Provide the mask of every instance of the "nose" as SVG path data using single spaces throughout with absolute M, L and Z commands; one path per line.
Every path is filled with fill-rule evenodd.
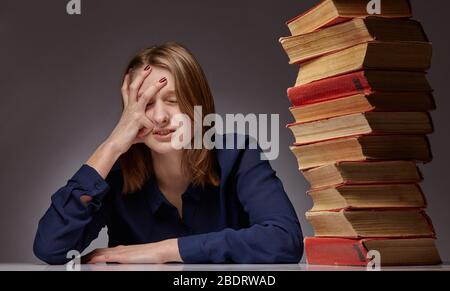
M 170 119 L 169 114 L 165 107 L 164 102 L 157 100 L 149 111 L 149 119 L 158 127 L 163 127 L 167 125 Z

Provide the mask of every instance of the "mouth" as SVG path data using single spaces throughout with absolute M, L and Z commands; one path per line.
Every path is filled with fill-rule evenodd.
M 162 136 L 167 136 L 176 131 L 174 130 L 176 129 L 172 129 L 168 128 L 169 129 L 157 129 L 153 131 L 153 135 Z

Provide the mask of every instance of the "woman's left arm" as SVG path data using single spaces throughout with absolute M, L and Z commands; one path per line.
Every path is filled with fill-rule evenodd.
M 293 206 L 284 190 L 283 185 L 271 167 L 268 161 L 260 159 L 261 149 L 244 149 L 236 177 L 236 188 L 239 199 L 249 217 L 250 227 L 236 230 L 227 227 L 221 231 L 178 238 L 179 250 L 182 260 L 186 263 L 299 263 L 303 253 L 303 238 L 301 228 Z

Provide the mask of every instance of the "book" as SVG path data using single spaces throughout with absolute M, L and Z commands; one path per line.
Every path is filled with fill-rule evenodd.
M 431 93 L 421 92 L 404 92 L 400 93 L 392 92 L 374 92 L 367 95 L 363 94 L 359 94 L 351 96 L 334 99 L 318 103 L 309 104 L 301 106 L 292 107 L 288 108 L 295 119 L 296 123 L 304 123 L 359 113 L 383 111 L 386 112 L 399 112 L 403 111 L 422 112 L 434 110 L 436 108 L 434 98 Z
M 398 208 L 425 208 L 427 205 L 426 200 L 421 188 L 418 184 L 389 184 L 351 185 L 347 185 L 343 185 L 333 186 L 321 189 L 310 189 L 307 193 L 313 200 L 313 207 L 309 210 L 310 212 L 321 211 L 331 211 L 341 209 L 351 210 L 353 209 Z
M 371 250 L 377 250 L 380 254 L 380 260 L 381 266 L 431 265 L 441 264 L 442 262 L 437 249 L 434 238 L 384 239 L 380 238 L 368 239 L 325 238 L 311 237 L 306 237 L 304 240 L 306 259 L 308 264 L 317 265 L 336 265 L 359 266 L 367 266 L 369 262 L 368 253 Z
M 293 132 L 297 145 L 308 144 L 333 139 L 350 136 L 376 134 L 428 134 L 433 132 L 433 127 L 430 116 L 427 112 L 366 112 L 342 116 L 316 121 L 304 123 L 297 123 L 289 124 L 288 128 Z
M 412 41 L 427 42 L 428 39 L 420 23 L 412 20 L 397 20 L 371 16 L 366 18 L 359 18 L 307 34 L 279 38 L 279 41 L 287 54 L 291 64 L 302 63 L 308 60 L 327 54 L 351 47 L 355 45 L 372 41 Z
M 306 212 L 306 217 L 311 224 L 317 237 L 332 237 L 355 238 L 368 238 L 372 237 L 381 238 L 435 237 L 435 233 L 431 221 L 422 209 L 407 209 L 405 210 L 364 210 L 350 211 L 346 210 L 334 211 L 310 212 Z
M 300 86 L 288 88 L 287 93 L 289 99 L 293 106 L 298 106 L 317 103 L 358 94 L 364 94 L 368 95 L 374 92 L 433 92 L 424 72 L 392 71 L 382 71 L 372 70 L 370 71 L 359 71 L 324 79 Z
M 319 5 L 287 22 L 291 36 L 278 38 L 291 64 L 300 65 L 295 84 L 286 91 L 292 105 L 289 109 L 296 122 L 287 125 L 295 137 L 295 142 L 290 148 L 297 160 L 299 170 L 312 187 L 307 192 L 314 204 L 305 216 L 314 229 L 315 237 L 305 238 L 305 251 L 309 264 L 370 266 L 373 249 L 380 253 L 381 265 L 421 265 L 442 263 L 435 242 L 436 236 L 431 220 L 425 212 L 427 201 L 419 183 L 424 180 L 417 164 L 429 162 L 433 159 L 427 134 L 433 133 L 433 125 L 429 111 L 436 109 L 433 91 L 425 75 L 431 64 L 432 46 L 420 22 L 408 19 L 412 16 L 410 0 L 396 0 L 384 1 L 376 13 L 374 8 L 378 1 L 358 0 L 323 0 Z
M 327 187 L 349 184 L 376 184 L 399 183 L 416 183 L 422 181 L 422 176 L 416 165 L 413 161 L 374 161 L 370 162 L 339 162 L 322 166 L 304 171 L 303 172 L 304 177 L 310 184 L 312 189 L 319 189 Z
M 405 160 L 420 161 L 426 163 L 432 161 L 432 155 L 427 137 L 422 135 L 368 135 L 366 136 L 358 136 L 338 139 L 300 146 L 295 145 L 290 147 L 297 160 L 300 170 L 305 170 L 342 161 L 363 161 L 386 160 Z
M 348 20 L 352 18 L 361 17 L 365 17 L 369 15 L 369 13 L 367 9 L 368 1 L 362 0 L 325 0 L 315 7 L 306 12 L 295 17 L 286 22 L 287 25 L 292 35 L 305 34 L 321 28 L 337 24 Z M 391 0 L 383 2 L 380 17 L 393 18 L 408 18 L 412 16 L 412 13 L 409 1 L 405 0 Z
M 303 85 L 315 81 L 360 70 L 372 69 L 381 70 L 425 71 L 430 68 L 432 52 L 432 44 L 425 42 L 384 42 L 374 41 L 357 45 L 343 50 L 308 61 L 302 64 L 298 74 L 295 86 Z

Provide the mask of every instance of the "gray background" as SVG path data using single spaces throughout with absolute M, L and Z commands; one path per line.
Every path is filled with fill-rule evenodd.
M 32 253 L 32 244 L 38 220 L 49 206 L 50 196 L 69 179 L 109 134 L 120 117 L 121 109 L 120 94 L 121 74 L 129 58 L 141 48 L 167 41 L 177 41 L 186 45 L 196 56 L 203 67 L 211 85 L 218 113 L 279 113 L 281 122 L 280 135 L 280 157 L 272 163 L 296 208 L 305 235 L 312 235 L 312 230 L 303 213 L 311 207 L 311 200 L 305 195 L 308 185 L 298 172 L 296 162 L 288 147 L 293 141 L 290 131 L 283 126 L 292 121 L 288 108 L 289 103 L 284 90 L 295 82 L 298 67 L 288 65 L 288 60 L 277 41 L 280 36 L 289 35 L 284 22 L 319 1 L 234 0 L 220 1 L 199 0 L 139 1 L 82 0 L 82 16 L 68 16 L 65 10 L 66 0 L 26 1 L 2 0 L 0 4 L 0 34 L 2 42 L 0 48 L 0 133 L 1 172 L 0 181 L 0 262 L 37 262 Z M 450 121 L 450 91 L 447 78 L 450 65 L 447 12 L 450 5 L 448 1 L 424 1 L 414 0 L 413 5 L 416 19 L 420 20 L 434 45 L 433 65 L 428 78 L 434 87 L 438 109 L 432 114 L 435 124 L 435 133 L 430 137 L 435 160 L 421 168 L 426 179 L 422 185 L 429 202 L 428 213 L 432 218 L 439 238 L 438 245 L 443 261 L 450 261 L 450 232 L 447 226 L 450 220 L 448 185 L 449 136 L 446 128 Z M 91 248 L 105 245 L 107 240 L 104 230 Z

